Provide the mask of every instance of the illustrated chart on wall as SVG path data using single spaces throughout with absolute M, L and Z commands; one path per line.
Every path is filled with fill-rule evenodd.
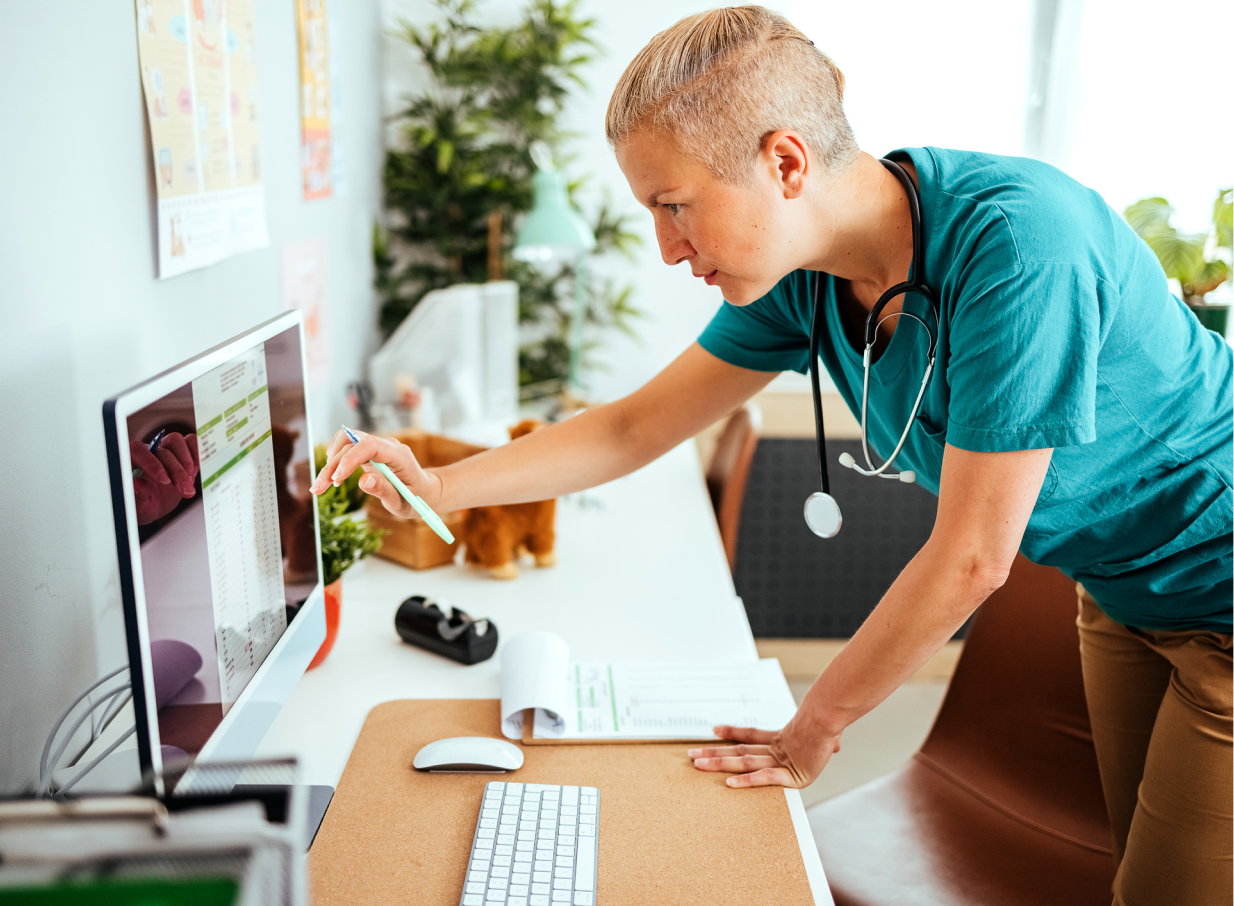
M 297 22 L 300 56 L 301 116 L 301 163 L 304 200 L 312 200 L 331 197 L 332 193 L 331 134 L 331 93 L 326 0 L 296 0 Z
M 261 161 L 254 0 L 136 0 L 139 59 L 149 127 L 157 190 L 159 278 L 171 277 L 268 244 Z
M 216 646 L 224 712 L 231 707 L 286 628 L 286 618 L 277 494 L 265 352 L 261 345 L 240 358 L 218 368 L 193 381 L 192 388 L 200 461 L 210 575 L 215 612 Z

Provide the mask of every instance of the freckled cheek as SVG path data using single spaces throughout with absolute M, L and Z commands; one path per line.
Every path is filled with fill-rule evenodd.
M 740 254 L 746 250 L 747 244 L 739 232 L 724 226 L 718 226 L 708 231 L 705 237 L 700 237 L 700 251 L 704 248 L 711 254 L 721 256 L 730 256 L 735 253 Z

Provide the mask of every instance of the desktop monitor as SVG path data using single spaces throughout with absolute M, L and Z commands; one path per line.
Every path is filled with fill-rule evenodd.
M 309 492 L 313 462 L 307 393 L 305 347 L 301 315 L 290 311 L 105 401 L 103 410 L 140 765 L 158 777 L 167 765 L 188 760 L 240 761 L 251 756 L 326 636 L 316 501 Z

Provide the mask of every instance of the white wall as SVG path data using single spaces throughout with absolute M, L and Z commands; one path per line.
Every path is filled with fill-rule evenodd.
M 796 0 L 789 16 L 845 73 L 845 110 L 861 149 L 878 156 L 900 147 L 941 146 L 1015 155 L 1020 153 L 1029 36 L 1029 0 L 950 0 L 944 5 L 901 0 L 884 0 L 878 3 L 856 3 L 827 0 Z
M 1159 195 L 1166 197 L 1177 209 L 1176 224 L 1185 231 L 1208 231 L 1217 189 L 1234 185 L 1234 118 L 1230 113 L 1231 55 L 1230 37 L 1234 30 L 1234 5 L 1227 0 L 1174 0 L 1170 3 L 1137 4 L 1133 15 L 1124 0 L 1085 0 L 1080 41 L 1075 128 L 1065 169 L 1078 180 L 1095 189 L 1119 212 L 1136 199 Z
M 362 359 L 375 343 L 368 231 L 379 206 L 380 113 L 378 0 L 348 0 L 338 31 L 345 111 L 346 197 L 306 203 L 300 199 L 297 47 L 293 0 L 260 0 L 257 23 L 264 178 L 271 246 L 165 282 L 155 279 L 152 176 L 138 68 L 133 0 L 69 0 L 57 4 L 5 3 L 0 9 L 0 418 L 8 434 L 8 473 L 0 499 L 0 794 L 31 787 L 46 729 L 71 695 L 97 675 L 126 662 L 101 417 L 103 399 L 277 313 L 281 307 L 280 249 L 286 243 L 324 236 L 328 244 L 328 320 L 332 373 L 312 405 L 319 432 L 342 419 L 344 384 L 360 374 Z

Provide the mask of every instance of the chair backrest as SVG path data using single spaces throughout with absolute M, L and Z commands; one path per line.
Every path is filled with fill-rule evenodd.
M 706 481 L 719 527 L 730 570 L 735 566 L 738 533 L 741 509 L 750 469 L 756 450 L 762 415 L 756 406 L 748 404 L 730 415 L 720 434 L 706 472 Z
M 1076 623 L 1077 600 L 1075 583 L 1054 568 L 1037 566 L 1018 554 L 1007 582 L 981 606 L 967 634 L 964 649 L 935 723 L 919 755 L 1002 809 L 1093 846 L 1109 848 L 1111 839 L 1083 688 Z

